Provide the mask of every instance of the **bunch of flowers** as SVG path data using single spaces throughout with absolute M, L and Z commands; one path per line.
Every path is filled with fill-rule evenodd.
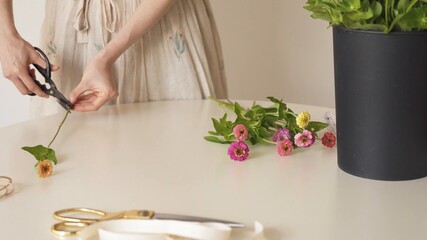
M 313 145 L 317 138 L 319 140 L 318 132 L 329 127 L 328 132 L 325 132 L 321 140 L 323 145 L 330 148 L 334 147 L 336 143 L 336 138 L 333 129 L 334 120 L 330 114 L 326 115 L 328 123 L 312 121 L 309 112 L 294 113 L 284 102 L 273 97 L 267 97 L 274 105 L 266 108 L 255 103 L 249 108 L 243 108 L 238 102 L 222 101 L 214 98 L 210 98 L 219 104 L 233 111 L 236 115 L 236 119 L 233 121 L 228 120 L 226 112 L 221 119 L 212 118 L 213 124 L 215 131 L 208 131 L 209 135 L 204 137 L 207 141 L 231 145 L 228 149 L 228 154 L 232 160 L 239 161 L 243 161 L 247 159 L 249 155 L 249 147 L 246 142 L 249 141 L 252 145 L 259 144 L 267 144 L 276 145 L 276 151 L 281 156 L 286 156 L 291 155 L 295 148 L 307 148 Z

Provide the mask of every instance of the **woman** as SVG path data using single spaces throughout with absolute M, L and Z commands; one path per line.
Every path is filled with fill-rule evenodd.
M 75 111 L 95 111 L 106 103 L 111 104 L 163 100 L 188 99 L 201 99 L 210 96 L 221 98 L 227 98 L 227 91 L 220 43 L 211 8 L 208 0 L 86 0 L 68 1 L 46 0 L 46 16 L 43 24 L 41 48 L 47 53 L 51 62 L 56 64 L 53 68 L 54 72 L 52 77 L 63 94 L 69 97 Z M 20 37 L 13 24 L 12 0 L 2 0 L 0 6 L 0 57 L 5 77 L 12 81 L 22 94 L 35 93 L 41 97 L 47 97 L 32 81 L 28 67 L 32 62 L 44 66 L 44 62 L 30 44 Z M 38 113 L 46 114 L 55 112 L 59 105 L 41 98 L 32 98 L 33 108 Z

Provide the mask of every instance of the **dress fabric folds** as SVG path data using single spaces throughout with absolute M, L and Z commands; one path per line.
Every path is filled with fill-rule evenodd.
M 120 56 L 114 65 L 114 80 L 120 96 L 107 104 L 117 104 L 165 100 L 203 99 L 212 96 L 218 98 L 227 98 L 227 90 L 221 44 L 209 0 L 178 0 L 161 20 Z M 52 78 L 61 92 L 68 98 L 70 93 L 78 84 L 82 77 L 85 67 L 97 54 L 120 30 L 143 0 L 46 0 L 46 14 L 43 24 L 41 36 L 41 47 L 49 57 L 51 63 L 61 66 L 59 71 L 52 73 Z M 60 107 L 53 98 L 48 100 L 34 97 L 31 102 L 31 116 L 38 116 L 56 113 Z

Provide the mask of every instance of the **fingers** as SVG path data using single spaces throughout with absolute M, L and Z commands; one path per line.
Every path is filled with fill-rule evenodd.
M 35 69 L 29 69 L 29 73 L 32 78 L 35 79 L 36 79 Z
M 37 85 L 34 80 L 35 79 L 34 75 L 35 75 L 34 69 L 30 70 L 27 66 L 27 68 L 20 71 L 16 71 L 16 72 L 12 74 L 8 73 L 8 74 L 4 76 L 11 81 L 15 86 L 21 94 L 26 95 L 32 93 L 34 93 L 41 97 L 43 97 L 47 98 L 49 96 L 41 90 Z
M 73 110 L 78 111 L 97 111 L 102 105 L 104 101 L 104 104 L 107 100 L 105 96 L 102 91 L 96 90 L 91 90 L 91 87 L 87 86 L 84 82 L 82 82 L 71 92 L 70 97 L 70 101 L 73 105 Z
M 20 75 L 20 79 L 29 91 L 29 93 L 34 93 L 39 96 L 42 97 L 46 98 L 49 96 L 39 88 L 34 81 L 35 80 L 31 77 L 29 72 L 27 70 L 26 74 L 24 74 Z
M 83 95 L 83 93 L 87 92 L 90 88 L 86 86 L 83 82 L 79 82 L 81 83 L 70 93 L 70 102 L 74 105 L 76 102 L 79 96 Z
M 22 95 L 26 95 L 31 93 L 31 92 L 17 76 L 16 78 L 13 78 L 9 80 L 15 85 L 15 86 Z
M 79 97 L 77 102 L 73 105 L 73 110 L 78 111 L 84 112 L 89 111 L 96 111 L 105 103 L 103 98 L 100 98 L 97 93 L 92 92 L 92 93 L 85 94 Z
M 73 105 L 73 109 L 77 111 L 95 111 L 102 107 L 106 102 L 112 99 L 117 98 L 118 94 L 117 92 L 117 88 L 114 83 L 113 78 L 113 72 L 111 64 L 107 64 L 103 61 L 96 59 L 91 62 L 86 68 L 83 75 L 82 79 L 79 85 L 71 92 L 70 96 L 70 100 Z
M 78 111 L 84 112 L 89 111 L 96 111 L 100 109 L 109 99 L 101 92 L 91 92 L 89 93 L 85 93 L 79 96 L 77 100 L 73 106 L 73 110 Z
M 87 86 L 83 81 L 71 92 L 70 97 L 70 101 L 73 105 L 73 110 L 78 111 L 84 112 L 91 111 L 96 111 L 100 109 L 106 102 L 112 99 L 117 98 L 118 94 L 113 90 L 107 91 L 109 90 L 104 90 L 94 89 Z

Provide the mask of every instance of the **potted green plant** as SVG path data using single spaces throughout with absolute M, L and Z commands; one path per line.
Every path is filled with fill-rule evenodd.
M 326 20 L 333 29 L 335 88 L 337 130 L 338 164 L 341 169 L 351 174 L 371 179 L 388 180 L 408 180 L 427 176 L 427 30 L 427 0 L 308 0 L 304 8 L 312 12 L 312 18 Z

